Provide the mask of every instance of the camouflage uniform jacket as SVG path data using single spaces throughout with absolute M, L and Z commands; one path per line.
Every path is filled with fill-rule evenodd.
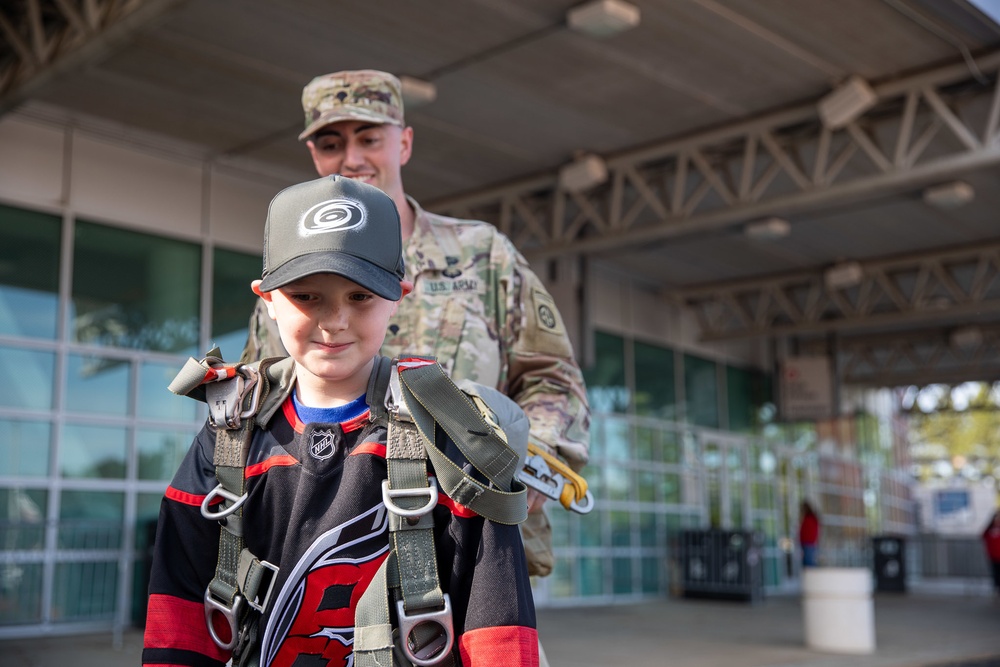
M 531 440 L 557 453 L 578 471 L 587 462 L 590 418 L 583 379 L 561 318 L 551 296 L 510 241 L 490 223 L 446 217 L 424 211 L 413 199 L 408 199 L 416 214 L 414 232 L 404 247 L 407 277 L 414 282 L 414 291 L 400 302 L 397 314 L 391 319 L 381 353 L 392 358 L 404 353 L 433 355 L 456 382 L 466 378 L 501 390 L 522 407 L 531 422 Z M 552 567 L 551 529 L 543 512 L 530 514 L 522 529 L 531 574 L 547 575 Z M 250 324 L 250 334 L 243 358 L 244 362 L 267 356 L 284 356 L 276 329 L 259 300 Z

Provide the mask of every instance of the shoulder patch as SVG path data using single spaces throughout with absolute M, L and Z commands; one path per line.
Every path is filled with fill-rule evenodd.
M 561 336 L 566 334 L 565 328 L 556 308 L 554 301 L 550 295 L 542 290 L 535 288 L 532 291 L 532 302 L 539 329 L 541 331 Z

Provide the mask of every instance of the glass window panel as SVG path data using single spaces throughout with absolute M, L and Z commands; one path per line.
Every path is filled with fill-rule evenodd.
M 611 542 L 612 546 L 631 546 L 632 529 L 631 524 L 631 516 L 629 512 L 619 511 L 613 511 L 609 513 L 611 532 Z
M 116 560 L 106 562 L 77 562 L 57 564 L 55 569 L 52 616 L 55 621 L 85 620 L 90 621 L 114 618 L 116 609 L 118 566 Z
M 662 431 L 662 461 L 669 464 L 678 464 L 682 463 L 681 456 L 681 447 L 678 435 L 675 431 Z
M 72 297 L 72 341 L 97 345 L 194 354 L 198 343 L 201 270 L 200 247 L 195 244 L 79 221 L 76 225 Z
M 124 416 L 128 414 L 130 381 L 129 375 L 130 363 L 124 360 L 88 355 L 71 354 L 68 360 L 68 369 L 66 407 L 68 411 L 75 412 Z
M 631 460 L 631 446 L 629 425 L 623 418 L 606 421 L 604 433 L 604 455 L 609 460 L 625 462 Z
M 200 402 L 184 396 L 179 396 L 166 389 L 182 367 L 182 363 L 172 364 L 143 362 L 139 369 L 137 415 L 144 418 L 191 422 L 197 421 Z
M 0 405 L 30 409 L 51 409 L 53 401 L 55 354 L 50 352 L 36 351 L 0 346 L 0 376 L 7 378 L 18 378 L 17 382 L 8 381 L 0 383 Z
M 669 349 L 638 342 L 634 342 L 635 368 L 635 410 L 637 414 L 654 416 L 670 420 L 677 419 L 674 368 L 674 352 Z
M 656 493 L 657 483 L 660 473 L 640 469 L 636 471 L 637 481 L 637 485 L 636 489 L 637 495 L 637 499 L 641 502 L 645 502 L 652 503 L 657 501 Z
M 0 551 L 35 550 L 43 548 L 48 494 L 46 490 L 38 489 L 0 488 L 0 542 Z
M 659 461 L 658 430 L 656 429 L 637 425 L 634 429 L 632 446 L 633 456 L 633 460 L 640 461 Z
M 611 500 L 625 501 L 629 500 L 632 486 L 632 479 L 631 470 L 617 466 L 607 465 L 605 469 L 606 493 L 605 497 Z
M 161 504 L 164 494 L 138 493 L 136 499 L 136 521 L 135 548 L 137 552 L 142 552 L 152 545 Z
M 55 216 L 0 205 L 0 334 L 51 339 L 56 338 L 58 307 L 61 219 Z
M 567 598 L 575 595 L 575 591 L 573 583 L 576 570 L 576 559 L 556 557 L 553 571 L 547 579 L 550 597 L 555 598 Z
M 763 373 L 755 370 L 727 367 L 727 387 L 729 430 L 743 432 L 752 431 L 761 424 L 763 419 L 766 415 L 765 407 L 769 400 L 768 390 L 769 386 Z
M 225 360 L 234 361 L 239 359 L 246 341 L 248 320 L 257 298 L 250 289 L 251 280 L 260 278 L 262 267 L 262 255 L 242 253 L 216 248 L 214 252 L 212 295 L 212 344 L 219 347 Z
M 613 591 L 615 594 L 626 595 L 633 592 L 632 579 L 632 561 L 628 558 L 615 558 L 612 565 L 613 571 Z
M 627 413 L 629 405 L 629 392 L 626 385 L 625 372 L 624 339 L 616 335 L 595 331 L 595 363 L 591 368 L 585 369 L 583 374 L 587 385 L 588 398 L 592 411 L 596 413 Z
M 647 594 L 655 594 L 660 592 L 660 587 L 662 564 L 662 559 L 646 557 L 641 560 L 642 589 L 642 593 Z
M 0 470 L 2 474 L 16 477 L 33 478 L 44 477 L 48 475 L 51 447 L 51 425 L 47 422 L 0 419 Z
M 60 505 L 59 548 L 66 549 L 112 550 L 121 548 L 122 523 L 124 512 L 124 494 L 119 492 L 106 492 L 71 490 L 64 489 L 61 494 Z
M 60 475 L 65 478 L 120 479 L 125 478 L 126 462 L 126 431 L 124 427 L 101 426 L 66 424 L 60 445 L 59 464 Z
M 43 565 L 25 562 L 23 563 L 0 563 L 0 581 L 3 587 L 3 602 L 0 606 L 0 626 L 35 623 L 41 622 L 42 603 Z
M 660 485 L 662 502 L 670 504 L 682 504 L 683 501 L 681 492 L 680 475 L 673 473 L 665 473 L 661 475 Z
M 586 515 L 580 517 L 579 524 L 579 546 L 601 546 L 603 543 L 601 526 L 603 517 L 605 513 L 595 509 Z
M 580 594 L 583 596 L 596 596 L 603 595 L 604 591 L 604 559 L 600 558 L 584 557 L 579 560 L 580 582 Z
M 650 512 L 642 512 L 637 515 L 639 524 L 638 531 L 639 542 L 642 547 L 662 547 L 657 528 L 657 514 Z
M 172 479 L 194 438 L 194 431 L 166 431 L 146 429 L 140 429 L 137 433 L 138 467 L 138 479 L 168 481 Z
M 719 424 L 718 401 L 718 384 L 716 366 L 715 362 L 695 356 L 684 354 L 685 408 L 686 421 L 701 426 L 717 428 Z

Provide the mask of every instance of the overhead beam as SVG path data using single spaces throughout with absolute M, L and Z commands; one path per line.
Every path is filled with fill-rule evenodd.
M 692 309 L 699 323 L 703 340 L 721 340 L 778 335 L 799 335 L 925 322 L 954 321 L 958 318 L 1000 316 L 1000 241 L 968 247 L 936 250 L 924 253 L 860 263 L 862 273 L 856 285 L 842 286 L 828 284 L 822 271 L 809 271 L 760 279 L 718 284 L 672 293 Z
M 489 221 L 501 228 L 525 253 L 538 260 L 568 254 L 609 253 L 730 228 L 760 217 L 800 213 L 833 204 L 846 204 L 919 187 L 958 173 L 1000 164 L 997 73 L 1000 63 L 1000 50 L 977 59 L 977 67 L 991 78 L 983 85 L 963 62 L 874 86 L 879 102 L 857 120 L 834 132 L 822 127 L 815 102 L 608 157 L 609 182 L 586 193 L 567 193 L 558 186 L 557 169 L 475 193 L 429 202 L 429 209 Z
M 837 338 L 835 351 L 840 381 L 846 384 L 880 387 L 889 387 L 940 383 L 953 384 L 969 381 L 995 382 L 1000 380 L 1000 324 L 978 326 L 982 338 L 970 344 L 958 345 L 951 338 L 952 329 L 945 328 L 843 338 Z M 817 339 L 800 345 L 800 351 L 805 354 L 829 354 L 828 340 Z
M 6 52 L 0 50 L 0 115 L 8 112 L 56 77 L 78 70 L 87 65 L 101 60 L 132 38 L 136 31 L 184 0 L 26 0 L 16 3 L 4 3 L 0 8 L 0 34 L 9 46 Z

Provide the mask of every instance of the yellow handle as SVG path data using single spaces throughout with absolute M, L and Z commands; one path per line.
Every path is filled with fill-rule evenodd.
M 568 511 L 574 502 L 580 502 L 585 499 L 588 489 L 588 485 L 585 479 L 570 468 L 567 464 L 534 443 L 528 442 L 528 455 L 540 455 L 546 462 L 552 472 L 563 477 L 565 481 L 560 497 L 560 502 Z

